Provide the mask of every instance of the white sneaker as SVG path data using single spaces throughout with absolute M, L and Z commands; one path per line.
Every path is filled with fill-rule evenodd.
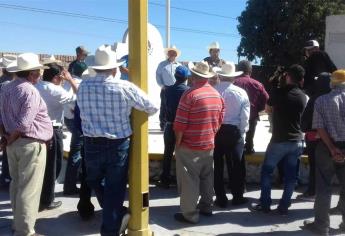
M 127 212 L 123 217 L 121 223 L 120 229 L 119 231 L 119 235 L 122 235 L 126 230 L 129 222 L 130 216 L 129 212 L 128 214 Z

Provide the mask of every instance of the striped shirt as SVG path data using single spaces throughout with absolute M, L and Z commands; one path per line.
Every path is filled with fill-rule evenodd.
M 51 139 L 53 132 L 52 123 L 48 115 L 47 107 L 36 88 L 28 81 L 22 78 L 18 78 L 3 86 L 1 91 L 0 106 L 0 124 L 3 124 L 7 133 L 12 133 L 15 131 L 20 131 L 24 137 L 25 136 L 43 141 L 47 141 Z
M 119 79 L 116 79 L 112 76 L 101 73 L 97 73 L 96 77 L 86 77 L 80 84 L 77 95 L 77 102 L 80 109 L 80 114 L 84 136 L 93 137 L 103 137 L 111 139 L 115 139 L 126 138 L 132 134 L 130 119 L 132 108 L 151 114 L 154 114 L 158 110 L 145 93 L 131 82 Z
M 178 107 L 174 124 L 174 130 L 179 131 L 183 133 L 181 145 L 196 150 L 209 150 L 214 148 L 214 139 L 215 135 L 223 121 L 224 111 L 224 103 L 219 93 L 210 85 L 206 82 L 201 82 L 201 81 L 186 91 L 182 96 Z

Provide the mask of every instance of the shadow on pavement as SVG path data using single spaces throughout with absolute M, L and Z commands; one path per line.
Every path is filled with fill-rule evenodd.
M 79 216 L 77 211 L 69 211 L 71 212 L 64 213 L 56 217 L 44 218 L 37 219 L 36 224 L 36 229 L 38 233 L 51 236 L 71 235 L 76 236 L 98 234 L 100 229 L 101 221 L 101 211 L 95 212 L 95 216 L 91 219 L 87 221 L 82 221 Z
M 160 226 L 169 230 L 177 230 L 182 228 L 204 226 L 220 225 L 228 223 L 231 224 L 239 225 L 243 227 L 257 227 L 261 226 L 272 225 L 287 224 L 295 221 L 309 218 L 313 216 L 313 209 L 294 209 L 290 210 L 288 216 L 283 216 L 279 215 L 273 211 L 269 214 L 259 213 L 253 213 L 246 211 L 245 212 L 233 211 L 234 209 L 230 208 L 223 211 L 218 211 L 221 209 L 216 209 L 216 211 L 212 217 L 200 216 L 200 222 L 195 225 L 186 224 L 175 221 L 173 217 L 174 213 L 179 212 L 179 206 L 160 206 L 156 207 L 150 207 L 151 216 L 150 221 Z

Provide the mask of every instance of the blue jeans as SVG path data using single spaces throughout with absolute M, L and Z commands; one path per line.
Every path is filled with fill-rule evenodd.
M 66 119 L 65 117 L 64 121 L 66 126 L 71 133 L 71 137 L 70 150 L 66 169 L 64 185 L 64 191 L 67 192 L 75 190 L 78 177 L 78 174 L 81 162 L 81 148 L 83 140 L 81 131 L 76 127 L 75 128 L 74 119 Z
M 271 204 L 271 184 L 273 172 L 279 161 L 283 159 L 285 176 L 284 181 L 284 191 L 281 200 L 280 200 L 278 208 L 283 210 L 287 210 L 291 204 L 291 197 L 295 187 L 296 177 L 296 171 L 298 160 L 301 155 L 303 151 L 303 146 L 301 141 L 287 141 L 289 142 L 270 143 L 267 148 L 264 162 L 262 167 L 261 174 L 261 194 L 260 201 L 263 208 L 269 209 Z
M 118 235 L 123 215 L 126 213 L 123 203 L 124 201 L 128 176 L 128 159 L 130 139 L 128 138 L 118 139 L 98 138 L 84 137 L 85 162 L 87 175 L 86 179 L 90 188 L 94 189 L 98 200 L 103 209 L 102 218 L 101 235 L 106 236 Z

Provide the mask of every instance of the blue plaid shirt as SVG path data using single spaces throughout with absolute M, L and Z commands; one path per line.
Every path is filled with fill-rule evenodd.
M 80 114 L 84 136 L 93 137 L 104 137 L 114 139 L 124 138 L 130 136 L 132 133 L 130 122 L 130 115 L 133 108 L 153 115 L 158 110 L 145 93 L 131 82 L 117 79 L 110 75 L 99 73 L 94 77 L 85 78 L 80 85 L 77 94 L 77 100 L 80 110 Z
M 345 142 L 345 87 L 342 88 L 337 88 L 333 89 L 330 93 L 323 95 L 317 98 L 315 102 L 313 116 L 313 121 L 312 125 L 313 129 L 324 128 L 327 132 L 335 142 Z

